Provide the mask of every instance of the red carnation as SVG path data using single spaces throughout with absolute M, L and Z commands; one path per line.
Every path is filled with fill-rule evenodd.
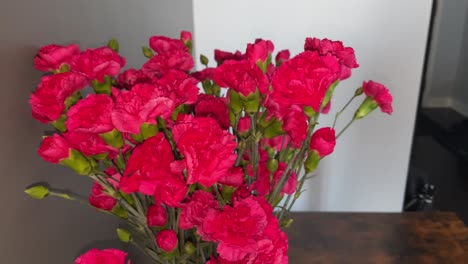
M 217 122 L 214 119 L 201 117 L 197 118 L 191 118 L 187 117 L 173 127 L 173 135 L 178 148 L 184 157 L 185 166 L 187 171 L 187 184 L 199 183 L 206 187 L 210 187 L 220 179 L 234 164 L 236 157 L 234 151 L 236 148 L 235 137 L 227 131 L 221 129 Z
M 248 116 L 243 116 L 245 117 L 241 117 L 238 122 L 238 128 L 237 126 L 238 132 L 238 133 L 243 134 L 245 134 L 249 132 L 251 123 L 251 118 Z
M 163 230 L 159 232 L 158 232 L 156 236 L 156 242 L 158 246 L 158 247 L 167 252 L 171 252 L 177 247 L 178 241 L 177 235 L 175 231 L 173 230 Z
M 248 44 L 247 46 L 246 53 L 247 57 L 251 62 L 256 63 L 260 61 L 261 62 L 266 62 L 268 58 L 269 54 L 273 53 L 274 47 L 274 46 L 272 42 L 268 40 L 257 39 L 254 44 Z
M 259 202 L 258 197 L 254 197 L 250 197 L 234 203 L 234 206 L 224 206 L 223 211 L 217 214 L 212 211 L 205 219 L 202 228 L 202 232 L 204 236 L 213 240 L 219 243 L 217 249 L 219 256 L 230 261 L 236 261 L 244 259 L 248 255 L 256 252 L 258 248 L 256 240 L 259 236 L 261 237 L 268 224 L 268 214 Z
M 93 249 L 80 256 L 75 260 L 75 264 L 125 264 L 125 259 L 128 254 L 120 250 L 114 249 L 105 249 L 103 250 Z M 129 260 L 126 264 L 130 264 Z
M 188 191 L 188 187 L 183 178 L 181 174 L 169 174 L 165 175 L 160 175 L 159 183 L 157 182 L 154 194 L 156 200 L 161 202 L 167 206 L 174 207 L 180 207 L 182 201 L 185 197 Z M 165 176 L 162 178 L 160 177 Z
M 98 183 L 94 182 L 91 195 L 89 197 L 89 201 L 91 205 L 102 210 L 107 211 L 112 211 L 117 202 L 117 200 L 104 192 L 104 188 Z
M 128 160 L 124 175 L 121 181 L 121 190 L 127 193 L 131 193 L 138 190 L 142 193 L 148 195 L 154 195 L 157 185 L 162 181 L 167 181 L 167 177 L 171 174 L 171 164 L 174 160 L 171 147 L 169 143 L 165 138 L 163 133 L 158 133 L 158 134 L 146 140 L 140 145 L 135 148 Z
M 235 187 L 237 187 L 241 186 L 244 182 L 244 173 L 242 167 L 232 167 L 228 172 L 228 173 L 223 176 L 219 179 L 219 182 L 224 185 Z
M 178 39 L 173 39 L 163 36 L 151 36 L 149 40 L 149 45 L 155 52 L 159 54 L 172 51 L 182 51 L 187 52 L 188 48 L 184 45 L 183 41 Z
M 288 60 L 289 60 L 290 56 L 290 51 L 286 49 L 287 50 L 282 50 L 278 52 L 275 58 L 275 62 L 277 66 L 279 66 L 284 62 Z
M 114 129 L 111 116 L 114 106 L 113 100 L 108 95 L 100 94 L 89 94 L 85 99 L 78 101 L 75 105 L 71 107 L 67 113 L 68 117 L 66 124 L 68 130 L 77 132 L 98 133 L 105 133 Z
M 142 66 L 142 72 L 151 77 L 159 78 L 163 76 L 170 70 L 172 69 L 187 72 L 191 70 L 194 66 L 194 61 L 190 54 L 184 51 L 180 50 L 172 50 L 154 56 Z
M 198 97 L 199 92 L 199 88 L 197 86 L 198 81 L 190 76 L 184 72 L 175 70 L 170 70 L 158 80 L 153 83 L 157 85 L 160 92 L 170 99 L 175 102 L 176 106 L 183 104 L 192 104 L 196 102 Z
M 180 35 L 180 39 L 185 43 L 190 42 L 188 41 L 192 41 L 192 36 L 191 32 L 187 31 L 182 31 Z
M 117 78 L 117 82 L 119 86 L 126 89 L 130 89 L 135 85 L 139 83 L 145 83 L 150 82 L 150 78 L 144 74 L 141 70 L 137 70 L 132 68 L 121 73 Z
M 53 44 L 42 47 L 37 54 L 34 59 L 34 68 L 38 70 L 46 72 L 50 72 L 55 71 L 60 69 L 62 65 L 66 64 L 66 65 L 70 64 L 72 57 L 80 52 L 80 47 L 76 44 L 72 44 L 67 46 L 63 46 Z
M 165 208 L 160 204 L 162 203 L 157 202 L 157 203 L 150 206 L 148 208 L 147 214 L 146 214 L 148 226 L 163 226 L 166 224 L 167 220 L 167 212 Z
M 120 72 L 121 68 L 125 66 L 126 60 L 117 53 L 108 47 L 103 47 L 95 49 L 88 49 L 83 52 L 75 57 L 72 62 L 72 71 L 78 72 L 86 76 L 90 80 L 97 80 L 100 82 L 102 82 L 105 75 L 112 77 L 116 75 Z
M 175 108 L 174 101 L 164 96 L 164 94 L 158 88 L 158 87 L 152 84 L 137 84 L 129 91 L 120 91 L 114 88 L 113 93 L 115 97 L 115 107 L 111 115 L 113 125 L 121 132 L 125 132 L 133 134 L 140 134 L 140 126 L 144 123 L 156 124 L 156 117 L 161 117 L 165 119 L 171 116 Z
M 193 77 L 202 82 L 208 80 L 213 80 L 214 76 L 214 73 L 216 68 L 212 68 L 208 67 L 200 71 L 193 72 L 191 75 Z
M 268 92 L 268 88 L 269 84 L 268 79 L 258 66 L 246 60 L 241 61 L 227 61 L 217 68 L 214 75 L 214 79 L 217 84 L 222 87 L 232 88 L 233 90 L 242 95 L 247 96 L 251 94 L 256 92 L 257 88 L 261 94 L 265 94 Z
M 295 107 L 302 109 L 306 106 L 311 107 L 314 111 L 319 112 L 326 93 L 331 84 L 338 79 L 338 75 L 340 71 L 340 67 L 337 60 L 332 57 L 320 57 L 317 52 L 306 51 L 285 62 L 275 71 L 272 80 L 273 91 L 267 100 L 266 105 L 269 111 L 274 114 L 277 118 L 282 119 L 288 113 L 290 108 Z
M 92 133 L 85 133 L 72 131 L 68 131 L 62 135 L 69 143 L 73 148 L 79 151 L 86 156 L 90 156 L 102 154 L 109 154 L 110 158 L 113 158 L 118 151 L 117 149 L 108 145 L 98 134 Z
M 343 80 L 349 78 L 351 74 L 351 68 L 356 68 L 360 66 L 357 64 L 355 54 L 353 48 L 349 47 L 345 47 L 341 41 L 333 41 L 326 39 L 321 40 L 316 38 L 306 38 L 304 48 L 304 50 L 315 51 L 319 52 L 320 56 L 330 55 L 335 57 L 338 59 L 341 66 L 340 80 Z
M 302 109 L 296 109 L 287 109 L 286 115 L 283 118 L 283 129 L 289 136 L 291 140 L 292 146 L 299 149 L 303 142 L 306 138 L 308 124 L 307 123 L 307 118 Z
M 69 157 L 71 147 L 68 141 L 58 134 L 54 134 L 53 136 L 49 136 L 44 138 L 42 143 L 38 150 L 38 153 L 45 161 L 53 163 L 59 163 L 60 161 Z
M 201 94 L 198 96 L 198 100 L 195 106 L 195 116 L 200 117 L 210 117 L 216 120 L 219 124 L 222 129 L 228 129 L 230 125 L 229 122 L 229 111 L 227 105 L 226 99 L 223 97 L 216 97 L 212 95 Z
M 180 216 L 179 227 L 184 230 L 190 229 L 194 227 L 200 227 L 207 214 L 210 209 L 219 209 L 219 203 L 211 193 L 200 190 L 194 192 L 187 202 L 182 205 L 182 210 Z
M 392 114 L 393 110 L 392 105 L 393 98 L 389 91 L 383 84 L 382 84 L 371 80 L 367 82 L 363 82 L 362 88 L 367 97 L 372 97 L 375 102 L 377 103 L 383 113 Z
M 67 72 L 65 73 L 56 74 L 42 77 L 39 85 L 36 91 L 31 96 L 29 102 L 31 104 L 33 117 L 41 122 L 46 123 L 56 121 L 62 114 L 66 107 L 65 104 L 65 100 L 79 90 L 87 85 L 87 81 L 84 76 L 76 73 Z
M 226 61 L 231 60 L 237 61 L 244 60 L 246 57 L 246 55 L 241 53 L 240 51 L 237 51 L 234 53 L 229 52 L 220 50 L 219 49 L 215 49 L 214 52 L 214 56 L 215 60 L 219 66 L 220 65 L 222 64 Z
M 335 133 L 334 129 L 327 127 L 323 128 L 321 128 L 315 131 L 311 138 L 310 143 L 310 149 L 317 152 L 320 157 L 322 158 L 330 154 L 334 151 L 334 149 L 336 142 Z

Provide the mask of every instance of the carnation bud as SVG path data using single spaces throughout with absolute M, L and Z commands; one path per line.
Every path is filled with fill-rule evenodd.
M 368 96 L 362 103 L 355 113 L 354 118 L 355 119 L 361 119 L 368 115 L 368 114 L 374 110 L 378 107 L 378 103 L 371 97 Z
M 119 50 L 119 44 L 117 40 L 116 39 L 112 39 L 108 42 L 107 46 L 113 50 L 113 51 L 118 52 Z
M 177 246 L 178 242 L 177 233 L 173 230 L 163 230 L 159 232 L 158 232 L 156 236 L 156 242 L 159 248 L 166 252 L 171 252 L 175 250 Z
M 31 197 L 35 199 L 43 199 L 49 195 L 49 190 L 47 186 L 41 185 L 36 185 L 26 189 L 25 192 L 27 194 Z
M 130 242 L 131 238 L 131 233 L 127 230 L 121 228 L 117 228 L 117 235 L 120 241 L 126 243 Z
M 268 171 L 273 173 L 277 171 L 279 165 L 278 160 L 274 159 L 269 159 L 267 163 L 267 167 Z
M 358 88 L 357 88 L 354 95 L 357 96 L 361 96 L 359 95 L 363 94 L 363 89 L 364 88 L 360 87 Z
M 147 46 L 143 46 L 142 49 L 143 55 L 147 58 L 149 59 L 153 57 L 154 55 L 153 51 L 148 47 Z
M 209 60 L 205 55 L 201 54 L 200 57 L 200 61 L 202 65 L 207 66 L 208 66 Z
M 117 203 L 114 207 L 113 207 L 111 212 L 115 215 L 123 219 L 128 219 L 128 212 L 122 207 Z
M 187 253 L 189 255 L 193 255 L 195 253 L 196 249 L 192 242 L 189 241 L 185 243 L 184 248 L 185 253 Z
M 291 218 L 289 219 L 285 219 L 281 224 L 282 227 L 287 228 L 291 226 L 291 224 L 295 221 Z
M 305 171 L 306 173 L 310 173 L 314 171 L 317 167 L 321 159 L 317 151 L 313 150 L 311 151 L 310 151 L 308 156 L 304 164 Z

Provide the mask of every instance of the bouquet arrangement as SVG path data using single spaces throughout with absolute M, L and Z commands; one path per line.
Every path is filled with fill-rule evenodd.
M 43 184 L 36 184 L 26 188 L 26 193 L 37 199 L 54 196 L 91 205 L 99 211 L 121 218 L 126 227 L 117 229 L 117 235 L 122 242 L 133 244 L 155 263 L 276 263 L 288 263 L 288 239 L 282 229 L 292 224 L 290 210 L 300 195 L 305 181 L 322 159 L 333 152 L 336 140 L 355 121 L 361 119 L 377 108 L 388 114 L 392 114 L 392 97 L 382 84 L 372 81 L 363 82 L 350 100 L 337 114 L 333 127 L 318 127 L 318 116 L 329 113 L 332 96 L 341 81 L 350 77 L 352 69 L 358 67 L 353 49 L 328 39 L 306 38 L 303 52 L 292 57 L 287 49 L 273 55 L 274 46 L 271 41 L 258 39 L 248 45 L 245 52 L 214 51 L 217 66 L 210 68 L 208 58 L 202 55 L 199 59 L 206 68 L 193 72 L 192 35 L 183 31 L 179 40 L 157 35 L 149 38 L 149 47 L 143 47 L 143 53 L 149 60 L 139 69 L 123 69 L 126 61 L 118 52 L 118 42 L 112 39 L 107 46 L 81 51 L 78 45 L 51 45 L 41 48 L 34 60 L 35 69 L 46 72 L 30 99 L 33 118 L 54 127 L 54 133 L 43 137 L 38 153 L 45 161 L 66 166 L 94 182 L 89 198 Z M 126 264 L 126 253 L 116 249 L 93 249 L 75 260 L 77 264 L 98 263 Z M 336 121 L 352 100 L 363 98 L 353 117 L 339 132 L 335 132 Z

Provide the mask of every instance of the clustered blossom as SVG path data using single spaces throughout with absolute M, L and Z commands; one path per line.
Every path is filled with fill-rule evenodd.
M 124 242 L 135 242 L 153 255 L 175 262 L 203 257 L 206 264 L 288 264 L 288 238 L 281 229 L 291 223 L 287 209 L 289 199 L 297 200 L 303 184 L 300 169 L 305 168 L 307 173 L 315 169 L 320 160 L 334 152 L 337 136 L 333 127 L 316 128 L 319 115 L 330 112 L 332 95 L 338 83 L 350 77 L 352 69 L 358 67 L 354 50 L 341 42 L 307 37 L 302 53 L 292 56 L 289 50 L 274 51 L 275 47 L 271 40 L 258 39 L 246 45 L 245 52 L 214 50 L 215 67 L 209 67 L 207 58 L 202 55 L 201 60 L 206 68 L 193 72 L 192 33 L 183 30 L 179 39 L 153 35 L 143 53 L 148 59 L 142 67 L 123 70 L 126 60 L 118 54 L 115 42 L 103 47 L 81 50 L 77 44 L 62 46 L 53 44 L 42 48 L 34 59 L 34 67 L 47 73 L 29 99 L 33 117 L 56 128 L 55 133 L 44 137 L 37 153 L 47 162 L 65 165 L 82 175 L 90 176 L 94 181 L 88 200 L 94 208 L 126 219 L 137 232 L 134 237 L 119 229 L 119 238 Z M 391 114 L 393 99 L 385 85 L 367 80 L 355 94 L 364 94 L 366 98 L 356 112 L 353 121 L 362 118 L 378 107 L 385 113 Z M 75 259 L 75 264 L 125 264 L 127 254 L 117 249 L 93 249 Z M 85 96 L 80 92 L 88 85 L 96 92 Z M 200 85 L 206 93 L 200 93 Z

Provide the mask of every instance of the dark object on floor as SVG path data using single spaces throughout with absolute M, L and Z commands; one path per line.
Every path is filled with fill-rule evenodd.
M 430 183 L 428 176 L 424 172 L 419 169 L 415 167 L 410 167 L 410 171 L 408 176 L 405 194 L 404 211 L 410 211 L 414 212 L 419 211 L 429 211 L 433 210 L 433 204 L 435 189 L 434 185 Z
M 290 228 L 285 231 L 289 237 L 289 263 L 302 264 L 324 263 L 328 264 L 343 263 L 351 264 L 384 263 L 407 264 L 432 263 L 463 264 L 468 263 L 468 229 L 454 213 L 446 212 L 413 212 L 409 213 L 293 213 L 294 222 Z

